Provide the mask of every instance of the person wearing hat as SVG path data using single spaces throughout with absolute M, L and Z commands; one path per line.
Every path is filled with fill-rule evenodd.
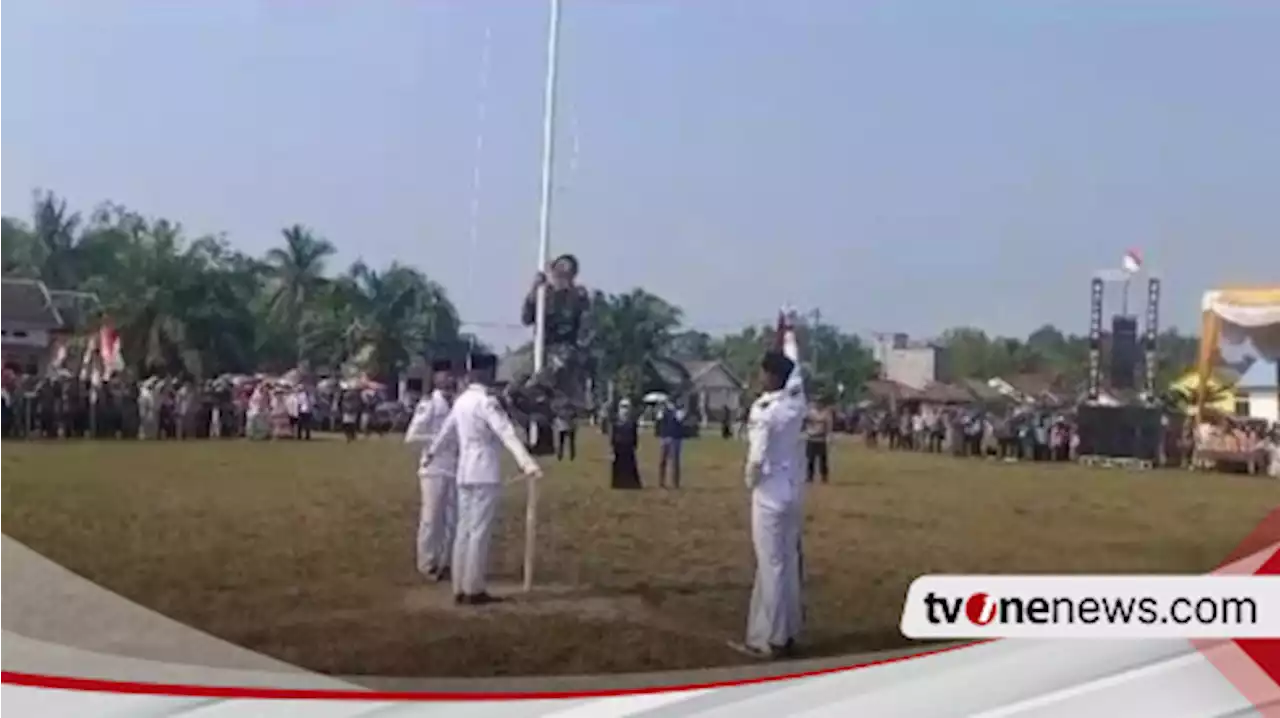
M 405 434 L 405 443 L 421 447 L 418 472 L 421 494 L 420 512 L 416 543 L 416 564 L 419 572 L 438 581 L 449 580 L 457 511 L 456 475 L 457 469 L 457 443 L 445 444 L 434 458 L 427 451 L 441 430 L 454 402 L 456 386 L 452 362 L 446 359 L 431 362 L 433 391 L 420 399 Z
M 458 511 L 457 529 L 452 560 L 452 575 L 455 600 L 459 605 L 482 605 L 500 600 L 488 594 L 486 576 L 489 546 L 501 492 L 501 452 L 504 447 L 514 458 L 526 478 L 535 479 L 541 475 L 541 470 L 519 438 L 511 421 L 490 389 L 494 382 L 497 360 L 493 354 L 472 354 L 467 388 L 459 395 L 428 451 L 428 464 L 455 441 L 458 454 L 457 473 Z
M 530 382 L 550 387 L 560 396 L 567 398 L 578 410 L 583 408 L 587 365 L 582 344 L 585 318 L 590 304 L 589 294 L 585 288 L 576 284 L 579 268 L 578 260 L 573 254 L 563 254 L 552 262 L 547 273 L 539 272 L 523 304 L 522 321 L 525 326 L 534 326 L 537 319 L 537 296 L 540 289 L 545 287 L 546 297 L 545 311 L 544 354 L 547 361 L 541 374 L 530 377 Z
M 761 360 L 761 373 L 765 391 L 750 408 L 745 483 L 751 491 L 751 532 L 757 566 L 755 581 L 749 608 L 745 643 L 732 643 L 731 647 L 754 658 L 771 659 L 790 653 L 802 624 L 800 535 L 803 515 L 805 464 L 803 431 L 807 408 L 795 337 L 789 315 L 781 315 L 777 335 L 782 348 L 768 351 Z

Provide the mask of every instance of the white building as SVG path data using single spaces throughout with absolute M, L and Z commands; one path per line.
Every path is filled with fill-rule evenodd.
M 1237 413 L 1243 416 L 1275 422 L 1280 421 L 1280 390 L 1278 386 L 1277 361 L 1255 360 L 1236 385 Z
M 946 363 L 946 356 L 943 348 L 933 343 L 912 341 L 906 334 L 899 333 L 891 336 L 888 341 L 880 341 L 875 348 L 875 357 L 881 368 L 881 378 L 898 383 L 917 390 L 921 390 L 933 383 L 949 381 Z

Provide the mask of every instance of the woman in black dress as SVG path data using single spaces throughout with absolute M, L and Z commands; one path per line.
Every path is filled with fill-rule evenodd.
M 638 428 L 629 402 L 624 401 L 620 404 L 617 419 L 612 423 L 610 436 L 613 454 L 611 485 L 613 489 L 638 489 L 642 488 L 636 460 L 636 451 L 638 440 Z

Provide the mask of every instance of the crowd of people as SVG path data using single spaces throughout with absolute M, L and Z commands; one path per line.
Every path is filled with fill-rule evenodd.
M 1061 462 L 1079 460 L 1081 451 L 1077 417 L 1073 412 L 1033 408 L 998 413 L 975 407 L 919 407 L 914 411 L 868 410 L 859 413 L 850 424 L 852 430 L 862 435 L 869 447 L 887 446 L 890 450 L 915 451 L 1008 460 Z M 1162 418 L 1153 464 L 1176 468 L 1224 468 L 1235 465 L 1254 467 L 1280 474 L 1280 427 L 1263 422 L 1239 420 L 1233 417 L 1208 416 L 1202 421 L 1188 421 L 1165 414 Z
M 1066 415 L 1048 411 L 1028 411 L 1000 414 L 971 407 L 952 407 L 940 408 L 924 406 L 913 412 L 876 410 L 863 413 L 856 424 L 870 446 L 875 447 L 883 441 L 890 449 L 952 454 L 956 456 L 985 457 L 1037 461 L 1066 461 L 1072 459 L 1078 444 L 1078 435 L 1073 421 Z
M 6 368 L 3 379 L 3 437 L 8 438 L 81 438 L 165 440 L 245 437 L 257 440 L 292 438 L 309 440 L 314 429 L 344 432 L 350 441 L 361 434 L 386 433 L 402 426 L 408 412 L 385 400 L 385 390 L 369 385 L 343 385 L 334 381 L 311 382 L 298 379 L 265 377 L 230 377 L 201 381 L 170 377 L 152 377 L 138 382 L 119 375 L 97 385 L 70 375 L 48 376 L 22 375 Z

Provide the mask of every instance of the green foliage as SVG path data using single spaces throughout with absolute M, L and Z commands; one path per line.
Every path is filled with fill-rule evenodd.
M 180 224 L 161 218 L 149 218 L 107 202 L 84 218 L 51 192 L 35 192 L 30 222 L 6 216 L 1 223 L 4 275 L 42 278 L 53 289 L 77 289 L 96 293 L 121 335 L 125 359 L 137 373 L 182 372 L 205 377 L 225 372 L 281 371 L 300 365 L 331 371 L 354 365 L 386 380 L 424 354 L 459 356 L 470 347 L 485 348 L 462 330 L 462 321 L 443 286 L 416 269 L 396 263 L 379 270 L 359 261 L 337 275 L 328 272 L 336 246 L 299 223 L 281 230 L 281 245 L 256 258 L 234 249 L 223 236 L 187 238 Z M 598 377 L 614 379 L 625 394 L 643 391 L 651 360 L 661 357 L 682 361 L 720 360 L 743 382 L 755 382 L 760 354 L 775 343 L 773 326 L 751 326 L 719 337 L 684 327 L 681 308 L 639 287 L 623 293 L 594 292 L 587 320 L 588 341 Z M 985 378 L 1031 372 L 1052 374 L 1065 383 L 1083 383 L 1088 354 L 1086 338 L 1045 325 L 1023 339 L 991 336 L 971 326 L 951 329 L 941 336 L 953 377 Z M 796 327 L 812 394 L 853 401 L 878 370 L 872 351 L 860 337 L 815 320 Z M 1196 360 L 1196 339 L 1170 330 L 1161 335 L 1157 382 L 1164 387 Z

